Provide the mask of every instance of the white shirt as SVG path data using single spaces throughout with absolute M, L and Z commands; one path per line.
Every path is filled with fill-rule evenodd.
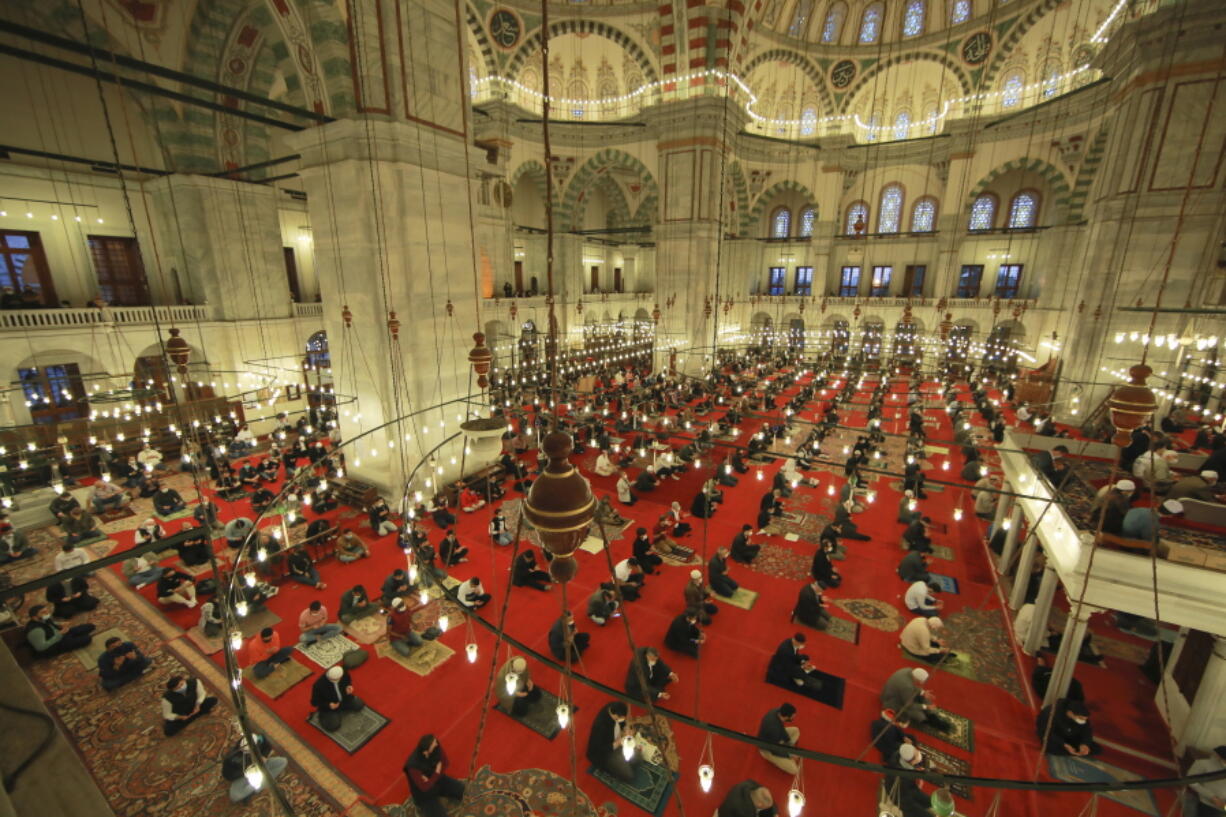
M 143 465 L 153 465 L 155 466 L 161 462 L 163 458 L 162 454 L 158 450 L 151 448 L 145 448 L 137 456 L 138 461 Z
M 1138 479 L 1147 482 L 1151 477 L 1155 481 L 1167 481 L 1171 478 L 1170 466 L 1167 460 L 1160 454 L 1151 451 L 1143 454 L 1135 460 L 1132 470 L 1133 475 Z
M 907 590 L 904 598 L 905 606 L 910 610 L 926 609 L 925 610 L 935 609 L 935 601 L 930 594 L 927 584 L 923 581 L 915 581 Z
M 236 432 L 235 439 L 242 441 L 253 441 L 254 436 L 250 429 L 245 427 Z
M 629 563 L 629 559 L 624 559 L 616 564 L 614 568 L 614 575 L 617 580 L 623 582 L 629 580 L 631 573 L 631 569 Z
M 610 475 L 615 471 L 615 467 L 609 459 L 606 453 L 602 452 L 598 457 L 594 469 L 597 474 L 604 476 Z
M 938 653 L 939 649 L 932 646 L 933 637 L 932 630 L 929 623 L 930 619 L 923 617 L 917 617 L 908 623 L 903 629 L 900 635 L 900 642 L 903 648 L 915 655 L 924 656 Z
M 54 565 L 57 572 L 63 571 L 68 569 L 86 564 L 91 561 L 90 557 L 81 549 L 77 548 L 69 552 L 60 551 L 54 558 Z
M 1026 406 L 1022 406 L 1017 409 L 1016 414 L 1018 421 L 1027 421 L 1031 419 L 1032 415 L 1028 408 Z
M 460 602 L 467 607 L 472 605 L 477 597 L 484 594 L 484 587 L 479 583 L 475 586 L 467 582 L 460 586 L 457 594 Z
M 619 501 L 625 502 L 629 502 L 631 498 L 631 487 L 627 478 L 623 475 L 617 482 L 617 492 Z

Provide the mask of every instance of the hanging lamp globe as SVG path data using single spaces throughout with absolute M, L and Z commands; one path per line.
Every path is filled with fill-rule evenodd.
M 1127 446 L 1131 441 L 1132 432 L 1151 421 L 1157 405 L 1154 393 L 1146 384 L 1146 380 L 1154 371 L 1146 364 L 1138 364 L 1129 369 L 1130 383 L 1116 387 L 1108 401 L 1112 423 L 1116 430 L 1113 442 L 1120 446 Z
M 468 359 L 478 377 L 478 386 L 484 390 L 488 385 L 487 376 L 490 370 L 493 356 L 491 352 L 485 344 L 485 335 L 481 332 L 477 332 L 472 335 L 475 344 L 468 354 Z
M 589 483 L 567 459 L 574 449 L 570 435 L 555 430 L 545 437 L 542 446 L 549 463 L 531 488 L 524 504 L 524 516 L 537 530 L 543 546 L 553 557 L 550 566 L 550 575 L 557 582 L 567 582 L 577 574 L 577 565 L 573 554 L 586 537 L 595 514 L 595 502 Z
M 171 337 L 165 342 L 166 353 L 169 358 L 178 368 L 180 373 L 184 374 L 190 358 L 191 348 L 187 341 L 180 336 L 181 330 L 172 327 L 168 331 Z

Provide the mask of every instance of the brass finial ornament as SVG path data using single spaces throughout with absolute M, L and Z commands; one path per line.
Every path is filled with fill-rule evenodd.
M 399 336 L 400 322 L 395 311 L 390 311 L 387 323 L 387 325 L 393 341 L 398 342 Z
M 168 330 L 171 337 L 164 343 L 167 356 L 178 368 L 180 375 L 185 375 L 187 365 L 190 359 L 191 348 L 187 341 L 180 336 L 181 330 L 173 327 Z
M 490 371 L 492 360 L 492 352 L 485 346 L 485 335 L 481 332 L 477 332 L 472 335 L 475 346 L 468 354 L 468 359 L 478 377 L 477 383 L 482 390 L 488 386 L 488 380 L 486 376 Z
M 1137 364 L 1129 369 L 1130 383 L 1119 386 L 1114 390 L 1108 402 L 1112 423 L 1117 431 L 1113 441 L 1116 445 L 1125 446 L 1130 445 L 1132 432 L 1151 421 L 1157 406 L 1155 395 L 1146 384 L 1146 379 L 1154 372 L 1147 364 Z
M 346 329 L 351 328 L 352 324 L 353 314 L 348 305 L 346 303 L 342 309 L 342 320 Z
M 532 486 L 524 503 L 524 515 L 537 529 L 543 546 L 552 556 L 549 572 L 554 581 L 567 582 L 577 574 L 577 568 L 574 553 L 585 539 L 595 514 L 595 501 L 588 482 L 571 463 L 568 459 L 574 448 L 570 435 L 556 430 L 545 437 L 541 447 L 550 462 Z

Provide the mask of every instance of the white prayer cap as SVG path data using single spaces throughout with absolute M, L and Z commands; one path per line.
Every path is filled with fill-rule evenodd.
M 928 623 L 929 627 L 933 629 L 939 629 L 943 627 L 943 623 L 941 619 L 937 617 L 928 617 Z
M 909 489 L 904 492 L 904 495 L 909 498 L 910 498 L 914 496 L 914 492 Z
M 690 573 L 690 578 L 694 580 L 702 580 L 702 575 L 701 571 L 697 570 L 692 570 Z
M 925 683 L 929 677 L 929 672 L 922 668 L 914 668 L 911 674 L 914 680 L 919 683 Z
M 917 747 L 911 744 L 903 744 L 899 750 L 899 756 L 901 760 L 910 764 L 915 764 L 923 757 Z
M 512 670 L 518 673 L 522 673 L 527 667 L 526 661 L 523 657 L 517 656 L 512 659 L 510 666 Z
M 1184 507 L 1180 501 L 1173 499 L 1169 499 L 1163 502 L 1162 507 L 1167 513 L 1176 514 L 1183 513 Z
M 392 599 L 391 604 L 392 607 L 397 610 L 401 610 L 405 609 L 405 603 L 403 598 L 397 597 Z
M 334 682 L 338 681 L 343 677 L 344 671 L 340 665 L 334 665 L 328 669 L 326 675 L 328 679 Z
M 1122 492 L 1133 492 L 1136 488 L 1135 483 L 1131 480 L 1124 479 L 1119 481 L 1114 485 L 1116 489 Z
M 1205 479 L 1209 481 L 1216 481 L 1219 476 L 1217 472 L 1212 470 L 1201 471 L 1201 476 Z

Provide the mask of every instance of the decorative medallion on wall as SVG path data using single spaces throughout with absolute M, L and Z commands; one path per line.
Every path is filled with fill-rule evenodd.
M 967 64 L 976 65 L 983 63 L 988 57 L 992 50 L 992 36 L 986 31 L 981 31 L 970 35 L 962 42 L 961 53 L 962 58 Z
M 512 50 L 519 42 L 523 29 L 522 21 L 512 10 L 501 8 L 494 11 L 489 20 L 489 35 L 494 44 L 503 50 Z
M 831 70 L 830 75 L 830 83 L 834 88 L 841 89 L 848 87 L 854 79 L 857 72 L 857 68 L 855 62 L 849 59 L 845 59 L 836 63 Z

